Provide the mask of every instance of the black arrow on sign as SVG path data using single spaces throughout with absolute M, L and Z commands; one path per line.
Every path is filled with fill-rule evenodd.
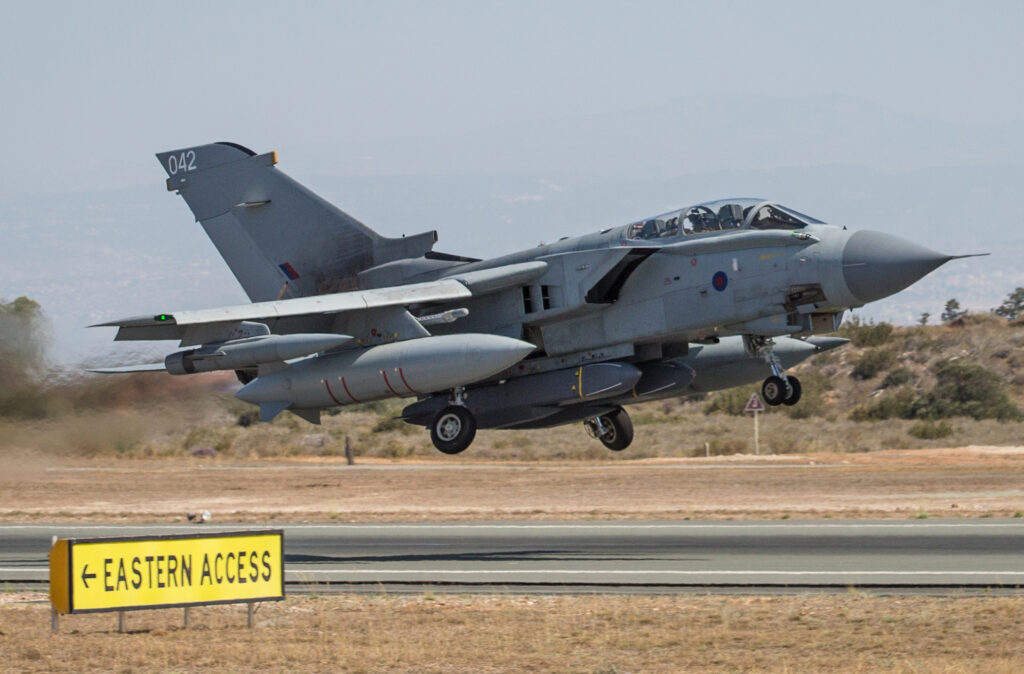
M 87 579 L 92 579 L 96 578 L 96 573 L 86 573 L 88 568 L 88 564 L 84 564 L 83 570 L 81 578 L 86 589 L 88 589 Z

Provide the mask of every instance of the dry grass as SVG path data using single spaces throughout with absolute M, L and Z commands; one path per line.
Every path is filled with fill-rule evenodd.
M 192 629 L 182 629 L 179 610 L 128 613 L 129 634 L 117 634 L 115 614 L 63 617 L 61 634 L 51 637 L 46 604 L 0 603 L 0 649 L 5 655 L 0 670 L 26 672 L 195 672 L 199 671 L 494 672 L 528 671 L 595 672 L 763 671 L 768 672 L 1018 672 L 1024 670 L 1024 651 L 1020 623 L 1023 607 L 1021 598 L 969 598 L 875 597 L 852 593 L 838 596 L 755 597 L 737 596 L 453 596 L 445 595 L 296 597 L 259 607 L 256 630 L 246 630 L 242 606 L 194 608 Z
M 7 451 L 39 452 L 53 458 L 117 456 L 132 458 L 188 457 L 194 453 L 213 453 L 224 459 L 250 460 L 274 457 L 332 457 L 344 454 L 344 439 L 349 436 L 357 457 L 434 459 L 439 456 L 424 429 L 389 420 L 401 410 L 402 402 L 382 403 L 373 408 L 347 409 L 334 416 L 325 416 L 322 427 L 313 426 L 287 413 L 270 422 L 241 427 L 236 420 L 248 407 L 226 395 L 209 395 L 200 399 L 149 407 L 126 407 L 28 422 L 0 422 L 0 446 Z M 649 458 L 678 458 L 704 456 L 706 447 L 714 455 L 754 453 L 752 418 L 703 413 L 704 403 L 669 400 L 630 407 L 637 433 L 633 445 L 622 453 L 611 453 L 585 433 L 579 424 L 534 431 L 483 430 L 459 461 L 597 461 L 618 462 Z M 825 416 L 794 420 L 779 411 L 761 416 L 761 453 L 851 453 L 896 449 L 1017 444 L 1024 435 L 1024 423 L 959 418 L 952 421 L 953 435 L 925 441 L 907 433 L 916 422 L 896 419 L 882 422 L 854 422 L 839 413 L 845 403 L 838 401 L 828 404 Z
M 465 457 L 440 457 L 428 462 L 362 459 L 354 469 L 342 460 L 327 458 L 285 461 L 91 459 L 57 463 L 50 457 L 8 455 L 0 479 L 0 521 L 180 522 L 187 511 L 211 509 L 216 522 L 405 521 L 473 521 L 490 520 L 887 517 L 910 518 L 923 513 L 944 517 L 1012 517 L 1024 508 L 1024 448 L 993 447 L 943 450 L 898 450 L 857 454 L 819 454 L 776 457 L 733 456 L 707 459 L 655 459 L 625 462 L 509 462 L 498 464 L 469 463 Z
M 271 423 L 250 423 L 256 409 L 233 398 L 230 392 L 238 386 L 231 373 L 172 378 L 164 374 L 93 378 L 50 389 L 50 417 L 31 421 L 0 421 L 0 448 L 39 452 L 62 458 L 72 456 L 185 457 L 197 452 L 233 459 L 342 455 L 345 437 L 350 437 L 357 456 L 385 458 L 437 457 L 425 430 L 394 420 L 408 401 L 395 400 L 344 408 L 336 415 L 325 415 L 319 428 L 285 412 Z M 853 422 L 849 415 L 855 408 L 889 396 L 900 386 L 919 392 L 932 390 L 936 364 L 951 359 L 982 365 L 1002 379 L 1015 403 L 1024 406 L 1024 328 L 993 317 L 977 316 L 958 326 L 895 328 L 881 345 L 849 346 L 817 356 L 792 371 L 805 380 L 805 400 L 793 408 L 775 409 L 761 416 L 762 451 L 780 454 L 830 452 L 851 453 L 896 449 L 1017 444 L 1024 433 L 1024 423 L 951 419 L 952 435 L 926 440 L 909 434 L 916 421 L 896 419 L 872 422 Z M 754 452 L 750 415 L 705 414 L 707 401 L 678 399 L 631 406 L 637 438 L 627 451 L 613 454 L 588 437 L 578 424 L 536 431 L 480 431 L 473 446 L 458 459 L 532 461 L 626 461 L 643 458 L 703 456 L 706 447 L 714 456 Z M 895 355 L 893 363 L 868 380 L 851 376 L 864 353 L 879 349 Z M 754 383 L 740 392 L 743 401 L 759 386 Z M 886 384 L 887 377 L 898 370 L 899 384 Z
M 622 453 L 609 452 L 575 425 L 535 431 L 481 431 L 470 450 L 453 458 L 436 452 L 424 430 L 394 420 L 405 402 L 389 401 L 342 409 L 317 428 L 286 412 L 270 423 L 251 423 L 254 408 L 231 397 L 232 373 L 188 378 L 156 374 L 90 380 L 54 390 L 63 411 L 32 421 L 0 421 L 0 447 L 6 462 L 0 477 L 0 518 L 7 520 L 61 518 L 165 520 L 200 507 L 214 509 L 221 521 L 422 519 L 659 517 L 906 516 L 924 511 L 934 515 L 1007 516 L 1024 509 L 1022 455 L 929 455 L 937 447 L 1020 446 L 1024 423 L 953 418 L 948 437 L 922 439 L 909 435 L 916 421 L 853 422 L 848 415 L 855 406 L 890 393 L 882 373 L 866 381 L 850 376 L 864 349 L 885 348 L 898 354 L 894 366 L 904 369 L 902 385 L 930 391 L 935 364 L 956 357 L 988 367 L 1004 379 L 1014 400 L 1023 401 L 1024 327 L 981 316 L 956 327 L 895 328 L 882 345 L 849 346 L 816 357 L 795 370 L 807 383 L 805 401 L 793 408 L 776 409 L 760 417 L 761 449 L 802 467 L 782 470 L 780 463 L 754 458 L 750 415 L 706 414 L 707 401 L 668 400 L 630 407 L 637 433 L 632 446 Z M 358 462 L 427 463 L 412 473 L 343 471 L 344 438 L 350 437 Z M 769 461 L 773 469 L 742 469 L 729 462 Z M 692 470 L 659 471 L 658 463 L 678 464 Z M 429 468 L 452 465 L 474 468 L 463 473 Z M 480 463 L 513 463 L 513 468 L 480 468 Z M 808 418 L 791 418 L 801 408 L 815 412 Z M 722 464 L 699 459 L 707 451 Z M 888 450 L 912 450 L 904 457 Z

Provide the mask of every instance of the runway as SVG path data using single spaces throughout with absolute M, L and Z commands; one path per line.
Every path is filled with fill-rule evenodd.
M 851 587 L 942 593 L 985 588 L 1016 592 L 1024 585 L 1024 520 L 952 520 L 872 521 L 623 522 L 331 524 L 285 525 L 285 562 L 289 591 L 377 590 L 416 591 L 432 587 L 449 591 L 573 592 L 796 591 L 818 588 L 844 590 Z M 0 524 L 0 584 L 44 584 L 51 536 L 79 538 L 269 528 L 246 525 L 28 525 Z

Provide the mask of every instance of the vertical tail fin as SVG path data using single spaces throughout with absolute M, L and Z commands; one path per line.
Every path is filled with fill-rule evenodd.
M 383 237 L 276 169 L 277 157 L 275 152 L 260 155 L 238 144 L 221 142 L 156 154 L 168 175 L 167 189 L 179 192 L 253 302 L 356 289 L 358 272 L 386 262 L 425 255 L 437 240 L 435 231 L 395 239 Z

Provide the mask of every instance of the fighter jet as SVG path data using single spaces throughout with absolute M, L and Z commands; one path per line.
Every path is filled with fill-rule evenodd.
M 99 324 L 118 328 L 115 340 L 178 340 L 182 348 L 157 364 L 97 370 L 104 372 L 164 370 L 173 376 L 232 369 L 243 385 L 236 397 L 256 405 L 265 421 L 286 410 L 317 424 L 322 409 L 388 398 L 416 398 L 402 411 L 404 421 L 428 428 L 434 445 L 443 453 L 458 454 L 470 445 L 478 428 L 536 428 L 579 422 L 609 449 L 622 451 L 634 438 L 626 405 L 764 379 L 761 389 L 767 405 L 796 404 L 801 396 L 800 382 L 786 370 L 814 353 L 841 345 L 846 340 L 821 336 L 838 330 L 844 312 L 898 292 L 953 258 L 882 231 L 847 231 L 770 200 L 746 198 L 711 201 L 486 260 L 435 251 L 436 231 L 385 238 L 280 172 L 276 152 L 258 154 L 236 143 L 220 142 L 156 154 L 167 175 L 166 188 L 181 195 L 250 298 L 251 304 L 210 309 L 160 312 Z

